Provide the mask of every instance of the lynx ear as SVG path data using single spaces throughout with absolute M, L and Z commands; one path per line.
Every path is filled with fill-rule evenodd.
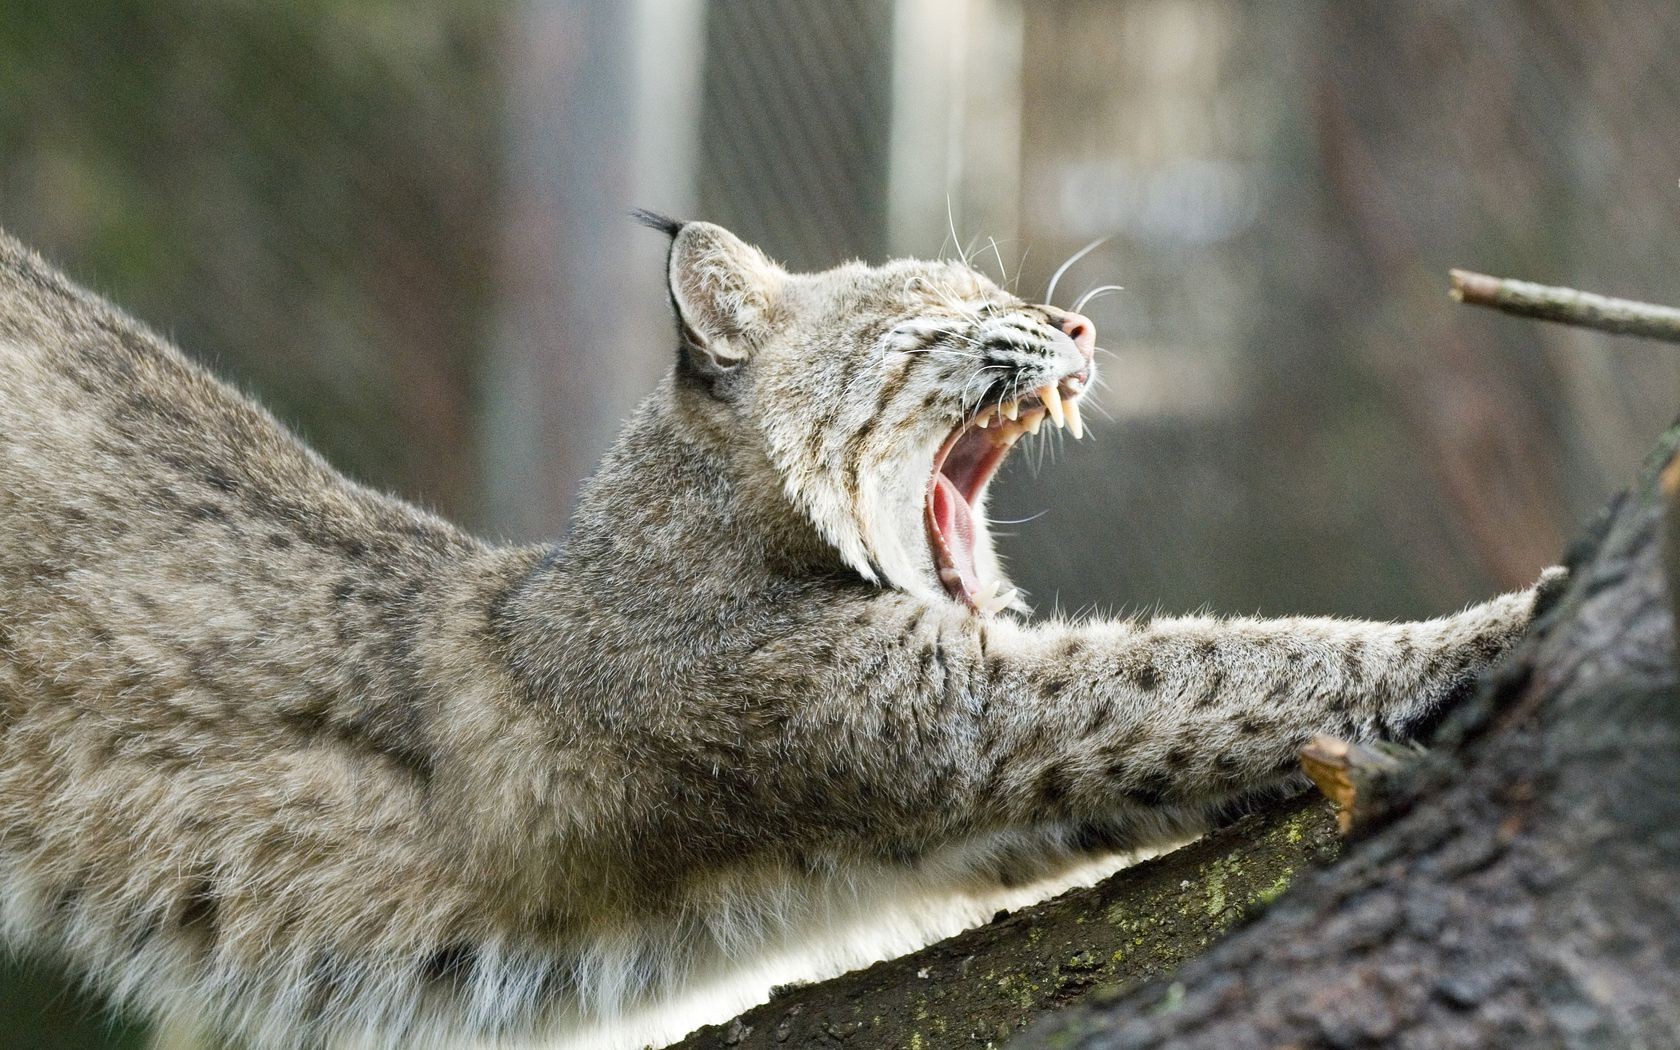
M 668 268 L 669 288 L 686 343 L 709 358 L 718 367 L 728 368 L 745 361 L 769 332 L 771 306 L 786 274 L 760 251 L 719 226 L 703 222 L 684 223 L 674 230 Z

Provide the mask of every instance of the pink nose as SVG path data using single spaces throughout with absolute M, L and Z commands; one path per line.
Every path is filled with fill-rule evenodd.
M 1059 325 L 1061 331 L 1070 337 L 1088 365 L 1093 360 L 1095 343 L 1095 326 L 1086 316 L 1048 306 L 1041 307 L 1053 322 Z
M 1061 319 L 1061 330 L 1072 339 L 1087 363 L 1092 362 L 1095 343 L 1095 326 L 1089 319 L 1082 315 L 1070 312 L 1063 315 Z

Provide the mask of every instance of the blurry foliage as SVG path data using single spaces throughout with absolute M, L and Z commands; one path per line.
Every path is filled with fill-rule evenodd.
M 493 246 L 498 103 L 492 62 L 496 20 L 488 3 L 379 0 L 8 0 L 0 14 L 0 222 L 211 364 L 256 391 L 336 463 L 363 479 L 460 512 L 473 504 L 472 375 L 485 331 Z
M 55 968 L 36 964 L 13 964 L 0 966 L 0 1050 L 90 1050 L 97 1047 L 112 1050 L 135 1050 L 148 1044 L 145 1027 L 120 1021 L 97 997 L 81 993 L 69 977 Z

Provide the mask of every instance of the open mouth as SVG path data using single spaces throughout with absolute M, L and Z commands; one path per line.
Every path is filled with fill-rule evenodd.
M 1040 388 L 1017 400 L 985 404 L 975 415 L 955 428 L 935 455 L 925 503 L 925 519 L 932 554 L 941 581 L 950 595 L 989 616 L 1011 605 L 1017 596 L 1014 587 L 1002 592 L 999 580 L 981 580 L 976 563 L 976 540 L 986 524 L 976 509 L 986 487 L 1022 434 L 1037 434 L 1047 417 L 1054 425 L 1068 429 L 1076 440 L 1084 435 L 1078 402 L 1086 387 L 1087 373 L 1081 372 Z

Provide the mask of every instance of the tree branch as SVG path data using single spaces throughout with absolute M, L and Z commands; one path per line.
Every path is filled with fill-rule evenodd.
M 1453 268 L 1450 272 L 1450 295 L 1457 301 L 1496 309 L 1506 313 L 1620 334 L 1680 343 L 1680 309 L 1637 301 L 1610 297 L 1571 289 L 1497 277 Z
M 810 1047 L 908 1048 L 954 1050 L 1000 1045 L 1035 1017 L 1079 999 L 1092 989 L 1147 980 L 1170 972 L 1340 849 L 1330 806 L 1318 795 L 1305 795 L 1244 819 L 1181 849 L 1121 871 L 1102 882 L 1017 911 L 905 957 L 887 961 L 821 983 L 794 987 L 729 1022 L 698 1030 L 669 1050 L 783 1050 Z

